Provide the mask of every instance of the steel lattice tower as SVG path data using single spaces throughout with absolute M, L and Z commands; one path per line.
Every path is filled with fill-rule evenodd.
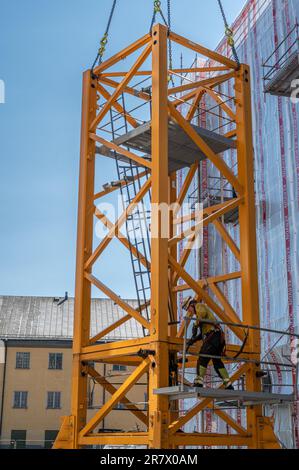
M 155 394 L 154 390 L 169 387 L 169 359 L 183 353 L 183 328 L 169 321 L 169 300 L 173 307 L 173 319 L 177 320 L 177 292 L 190 289 L 212 309 L 220 320 L 227 323 L 259 326 L 259 309 L 257 273 L 251 110 L 250 73 L 249 68 L 171 32 L 163 25 L 157 24 L 149 34 L 132 44 L 91 71 L 85 71 L 83 81 L 83 95 L 76 279 L 71 416 L 65 417 L 54 448 L 76 448 L 91 444 L 146 445 L 152 448 L 175 448 L 179 446 L 243 446 L 251 448 L 264 448 L 279 447 L 269 419 L 263 416 L 262 406 L 258 404 L 246 408 L 246 427 L 242 426 L 225 411 L 214 406 L 215 414 L 233 430 L 235 434 L 195 433 L 179 432 L 187 422 L 200 412 L 211 407 L 214 398 L 202 399 L 183 415 L 171 409 L 168 395 Z M 120 228 L 132 210 L 131 204 L 115 223 L 104 220 L 110 234 L 94 247 L 94 217 L 103 218 L 95 207 L 95 168 L 96 148 L 99 144 L 147 170 L 150 175 L 143 183 L 133 202 L 138 204 L 151 189 L 152 206 L 174 203 L 182 204 L 200 164 L 196 158 L 190 165 L 179 192 L 176 186 L 176 171 L 169 172 L 169 118 L 173 121 L 234 189 L 235 197 L 203 210 L 203 227 L 213 224 L 238 261 L 241 270 L 206 279 L 195 279 L 187 272 L 186 263 L 191 251 L 190 246 L 178 257 L 177 244 L 187 237 L 190 243 L 196 238 L 196 227 L 182 234 L 172 233 L 171 227 L 167 238 L 163 232 L 163 223 L 160 212 L 153 209 L 151 217 L 151 292 L 150 305 L 151 317 L 148 321 L 140 310 L 133 308 L 93 275 L 93 268 L 103 251 L 108 249 L 111 237 L 119 238 L 126 247 L 130 248 L 128 240 L 120 235 Z M 122 93 L 152 102 L 151 134 L 151 159 L 146 159 L 116 143 L 102 138 L 96 131 L 111 108 L 126 115 L 131 126 L 138 131 L 138 125 L 133 116 L 126 112 L 118 100 Z M 222 136 L 237 150 L 238 170 L 229 167 L 222 156 L 213 150 L 190 123 L 200 102 L 206 95 L 215 100 L 223 114 L 229 115 L 235 125 L 234 130 Z M 171 88 L 169 73 L 187 73 L 187 69 L 169 71 L 167 57 L 169 40 L 194 51 L 206 58 L 208 66 L 196 69 L 206 78 Z M 247 392 L 260 392 L 260 334 L 258 330 L 250 330 L 246 346 L 238 359 L 239 366 L 230 379 L 234 382 L 244 375 Z M 91 338 L 90 333 L 91 285 L 96 287 L 124 310 L 125 317 Z M 104 433 L 97 432 L 98 425 L 119 401 L 144 424 L 146 430 L 142 432 Z M 131 374 L 117 390 L 91 366 L 89 361 L 124 364 L 136 367 Z M 131 317 L 142 325 L 148 334 L 140 339 L 103 343 L 98 341 Z M 94 415 L 91 420 L 87 420 L 87 383 L 89 375 L 109 391 L 111 397 Z M 125 397 L 127 393 L 145 373 L 148 377 L 148 412 L 142 412 Z M 242 294 L 242 315 L 238 316 L 221 289 L 222 283 L 240 279 Z M 239 213 L 240 247 L 231 237 L 223 222 L 223 216 L 237 207 Z M 128 72 L 109 72 L 109 68 L 139 50 L 144 49 Z M 136 75 L 148 75 L 152 77 L 151 92 L 137 91 L 129 85 Z M 233 107 L 228 105 L 217 91 L 218 86 L 230 80 L 234 82 Z M 231 325 L 231 330 L 242 343 L 245 334 L 244 329 Z M 169 218 L 170 227 L 181 222 L 179 213 L 172 212 Z M 151 55 L 153 67 L 147 72 L 139 69 Z M 180 105 L 192 101 L 186 115 Z M 189 359 L 188 367 L 194 367 L 196 352 Z M 237 352 L 240 346 L 228 345 L 230 351 Z M 105 100 L 103 106 L 98 106 L 99 97 Z M 109 193 L 110 189 L 100 193 L 101 197 Z M 107 86 L 114 88 L 111 95 L 107 90 Z M 180 278 L 185 284 L 177 286 Z M 120 82 L 111 79 L 120 76 Z M 179 98 L 173 98 L 179 92 Z

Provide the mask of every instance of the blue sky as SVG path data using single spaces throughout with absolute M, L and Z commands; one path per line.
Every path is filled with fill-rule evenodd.
M 90 66 L 95 56 L 100 38 L 105 28 L 112 0 L 0 0 L 0 79 L 4 80 L 6 88 L 6 103 L 0 106 L 0 295 L 41 295 L 50 296 L 63 295 L 65 290 L 74 295 L 77 203 L 82 72 Z M 172 0 L 172 27 L 174 31 L 213 49 L 222 37 L 223 25 L 216 0 Z M 119 0 L 112 26 L 107 51 L 107 57 L 149 31 L 153 1 L 149 0 Z M 130 266 L 123 250 L 114 244 L 115 250 L 104 257 L 101 263 L 101 272 L 105 273 L 104 283 L 112 284 L 117 292 L 124 297 L 134 297 L 134 290 L 129 276 L 123 275 Z M 245 4 L 245 0 L 222 0 L 230 22 Z M 115 178 L 111 165 L 103 161 L 103 174 L 108 182 Z M 174 66 L 178 66 L 179 57 L 174 54 Z M 185 56 L 186 67 L 193 57 Z

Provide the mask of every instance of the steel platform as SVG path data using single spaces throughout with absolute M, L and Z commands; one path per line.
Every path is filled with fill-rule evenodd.
M 169 138 L 169 173 L 186 167 L 190 167 L 193 163 L 202 161 L 206 158 L 205 154 L 199 149 L 179 125 L 169 120 L 168 132 Z M 151 122 L 147 122 L 124 135 L 117 138 L 113 142 L 119 146 L 123 145 L 137 151 L 142 153 L 144 158 L 151 160 Z M 193 129 L 198 133 L 215 153 L 218 154 L 230 149 L 236 148 L 236 141 L 226 138 L 214 132 L 194 125 L 192 125 Z M 104 146 L 96 146 L 96 153 L 101 154 L 108 157 L 115 158 L 115 153 Z M 127 157 L 117 154 L 117 158 L 121 161 L 131 163 Z M 132 165 L 136 165 L 133 161 Z
M 297 50 L 296 52 L 292 53 L 288 59 L 282 67 L 278 69 L 273 78 L 268 81 L 265 85 L 265 93 L 269 93 L 272 95 L 290 97 L 293 90 L 292 85 L 293 80 L 299 79 L 299 54 Z
M 195 398 L 210 398 L 223 404 L 224 400 L 226 404 L 230 403 L 235 405 L 240 404 L 244 406 L 250 406 L 253 404 L 279 404 L 290 403 L 294 401 L 294 394 L 279 394 L 259 392 L 253 392 L 237 390 L 231 390 L 208 388 L 197 388 L 185 386 L 180 386 L 162 388 L 153 390 L 155 395 L 168 395 L 170 401 L 182 399 Z

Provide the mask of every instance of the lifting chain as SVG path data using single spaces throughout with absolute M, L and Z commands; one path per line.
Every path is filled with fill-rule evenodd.
M 161 5 L 161 1 L 159 0 L 154 0 L 153 10 L 153 14 L 150 27 L 150 31 L 149 32 L 151 33 L 153 27 L 156 19 L 157 14 L 160 13 L 161 17 L 162 17 L 163 21 L 168 28 L 168 25 L 162 10 Z
M 240 61 L 235 47 L 235 43 L 233 34 L 233 30 L 229 27 L 227 20 L 221 0 L 218 0 L 218 4 L 221 12 L 225 27 L 225 35 L 227 38 L 228 45 L 231 47 L 234 58 L 238 66 L 238 69 L 240 66 Z
M 168 33 L 170 33 L 171 29 L 171 0 L 167 0 L 168 21 Z M 172 42 L 169 37 L 169 70 L 172 70 L 173 68 L 172 46 Z M 172 74 L 169 74 L 168 79 L 168 81 L 172 81 L 171 82 L 174 87 L 174 82 Z
M 161 1 L 159 0 L 154 0 L 154 13 L 157 13 L 161 11 Z
M 168 35 L 171 29 L 171 0 L 167 0 L 167 22 L 166 20 L 161 7 L 161 1 L 159 0 L 154 0 L 154 4 L 153 15 L 150 28 L 150 33 L 151 33 L 153 27 L 156 19 L 156 17 L 159 12 L 164 22 L 168 29 Z M 169 40 L 169 45 L 168 49 L 169 53 L 169 70 L 172 70 L 173 66 L 172 48 L 172 44 L 170 38 Z M 174 85 L 173 77 L 170 73 L 168 77 L 168 82 L 172 81 L 171 82 L 174 87 Z
M 103 58 L 106 48 L 106 46 L 108 42 L 108 37 L 110 28 L 114 13 L 116 5 L 117 0 L 113 0 L 113 2 L 108 21 L 106 29 L 104 34 L 100 42 L 100 46 L 96 57 L 91 70 L 93 71 L 97 63 L 101 65 Z

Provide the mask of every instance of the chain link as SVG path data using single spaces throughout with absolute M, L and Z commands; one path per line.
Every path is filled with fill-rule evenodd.
M 168 20 L 168 33 L 170 33 L 171 29 L 171 0 L 167 0 L 167 4 Z M 172 70 L 173 66 L 172 46 L 172 42 L 169 37 L 168 44 L 169 42 L 168 50 L 169 48 L 169 70 Z M 174 87 L 174 82 L 173 77 L 170 73 L 167 81 L 171 81 L 171 82 Z
M 151 20 L 150 30 L 149 32 L 151 33 L 153 27 L 156 19 L 156 16 L 159 12 L 161 16 L 165 25 L 168 27 L 168 24 L 163 13 L 161 6 L 161 1 L 159 0 L 154 0 L 153 13 L 152 22 Z
M 100 42 L 100 48 L 99 46 L 98 52 L 92 67 L 91 70 L 93 71 L 95 66 L 98 62 L 99 66 L 102 62 L 108 40 L 109 32 L 114 13 L 117 1 L 118 0 L 113 0 L 113 2 L 108 21 L 105 32 Z
M 229 27 L 222 3 L 221 0 L 218 0 L 218 4 L 221 12 L 225 27 L 225 35 L 227 38 L 228 45 L 231 47 L 234 58 L 238 66 L 239 68 L 240 66 L 240 61 L 235 47 L 235 43 L 233 34 L 233 30 Z

